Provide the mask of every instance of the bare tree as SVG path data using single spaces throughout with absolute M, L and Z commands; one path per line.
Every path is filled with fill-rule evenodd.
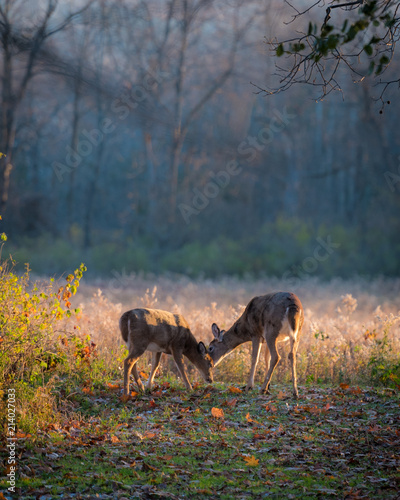
M 0 211 L 4 213 L 7 206 L 11 174 L 13 167 L 13 153 L 17 120 L 17 112 L 24 98 L 28 87 L 31 81 L 40 71 L 42 51 L 50 39 L 65 29 L 85 11 L 93 0 L 88 0 L 82 5 L 67 13 L 61 13 L 58 0 L 48 0 L 42 8 L 43 2 L 35 2 L 24 0 L 6 0 L 0 4 L 0 41 L 2 61 L 1 80 L 1 124 L 0 151 L 5 155 L 0 160 Z M 33 20 L 28 25 L 26 21 L 29 11 Z M 22 18 L 26 24 L 21 23 Z M 34 15 L 38 11 L 38 16 Z M 25 15 L 21 14 L 22 10 Z

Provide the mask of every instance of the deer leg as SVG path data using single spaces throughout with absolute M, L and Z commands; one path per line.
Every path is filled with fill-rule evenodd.
M 248 382 L 245 390 L 248 391 L 254 387 L 254 378 L 257 364 L 258 364 L 259 357 L 261 348 L 261 343 L 260 338 L 257 337 L 252 340 L 252 356 L 251 367 Z
M 261 390 L 261 394 L 262 393 L 268 392 L 272 375 L 276 366 L 280 360 L 280 356 L 277 350 L 276 344 L 276 340 L 272 340 L 268 341 L 267 339 L 267 344 L 270 354 L 270 361 L 269 368 L 267 372 L 265 380 Z
M 147 387 L 148 390 L 151 390 L 152 383 L 153 383 L 156 372 L 160 363 L 162 352 L 153 352 L 152 357 L 152 366 L 151 373 L 148 380 Z
M 298 398 L 297 380 L 296 361 L 296 357 L 298 344 L 299 343 L 294 340 L 291 339 L 291 350 L 288 357 L 291 363 L 292 376 L 293 388 L 293 394 L 296 399 Z
M 177 367 L 184 382 L 187 389 L 190 391 L 192 390 L 192 387 L 188 379 L 186 371 L 184 362 L 183 355 L 181 352 L 177 353 L 178 352 L 172 352 L 173 357 Z
M 129 380 L 132 369 L 133 371 L 134 377 L 139 389 L 143 391 L 144 389 L 143 385 L 139 377 L 136 364 L 138 360 L 144 351 L 140 353 L 136 352 L 130 353 L 124 362 L 124 395 L 129 395 Z
M 270 365 L 271 356 L 270 353 L 268 346 L 269 345 L 266 345 L 265 350 L 265 360 L 266 372 L 268 372 Z M 271 386 L 269 383 L 268 389 L 264 392 L 269 393 L 269 390 Z

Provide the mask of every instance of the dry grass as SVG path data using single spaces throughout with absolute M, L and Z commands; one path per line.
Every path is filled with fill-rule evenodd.
M 399 321 L 400 317 L 400 280 L 377 279 L 372 282 L 360 279 L 351 281 L 335 280 L 329 283 L 322 283 L 314 279 L 304 280 L 294 291 L 300 298 L 305 309 L 305 322 L 298 352 L 298 373 L 300 383 L 336 383 L 340 382 L 357 383 L 368 383 L 371 372 L 371 360 L 380 353 L 389 366 L 398 364 L 400 349 Z M 121 343 L 118 327 L 118 319 L 123 311 L 137 307 L 151 307 L 182 313 L 188 321 L 196 338 L 208 342 L 212 339 L 211 324 L 216 321 L 222 329 L 230 326 L 253 296 L 289 288 L 285 282 L 274 279 L 251 281 L 228 278 L 215 282 L 208 280 L 195 282 L 184 277 L 173 278 L 161 277 L 153 279 L 132 275 L 109 280 L 83 284 L 76 298 L 83 310 L 78 323 L 82 333 L 90 335 L 105 357 L 114 356 Z M 250 361 L 250 344 L 244 344 L 216 368 L 215 380 L 243 384 L 247 375 Z M 281 343 L 280 350 L 282 357 L 273 381 L 288 382 L 290 378 L 286 347 Z M 258 383 L 260 383 L 264 367 L 261 361 L 258 371 Z M 172 363 L 164 361 L 164 371 L 174 369 Z M 147 360 L 142 361 L 142 368 L 146 370 Z M 385 337 L 387 342 L 384 346 L 380 343 Z M 197 377 L 192 370 L 191 377 Z

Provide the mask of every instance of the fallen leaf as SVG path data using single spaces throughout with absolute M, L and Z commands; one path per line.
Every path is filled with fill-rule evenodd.
M 144 462 L 142 468 L 144 469 L 142 470 L 149 471 L 157 471 L 158 469 Z
M 281 400 L 287 398 L 287 395 L 281 391 L 280 391 L 277 396 L 278 397 L 276 398 Z
M 27 434 L 20 431 L 19 431 L 17 432 L 16 432 L 14 437 L 18 439 L 23 439 L 31 437 L 31 434 Z
M 238 394 L 244 392 L 239 388 L 231 386 L 230 388 L 229 386 L 229 392 L 233 393 L 237 393 Z
M 259 465 L 259 459 L 257 459 L 253 456 L 249 456 L 251 457 L 244 457 L 244 459 L 249 466 L 255 466 Z
M 247 413 L 246 416 L 246 420 L 250 423 L 256 423 L 256 421 L 255 420 L 251 418 L 250 413 Z
M 339 385 L 341 389 L 345 390 L 349 388 L 349 385 L 344 383 L 340 383 Z
M 109 383 L 107 384 L 109 389 L 112 390 L 119 390 L 120 388 L 121 387 L 117 384 L 114 385 L 114 384 Z
M 148 439 L 152 439 L 156 437 L 156 433 L 150 431 L 146 431 L 143 436 L 143 437 Z
M 131 399 L 131 395 L 123 395 L 119 398 L 121 402 L 125 403 Z
M 226 402 L 226 405 L 232 407 L 234 407 L 236 404 L 238 400 L 236 399 L 238 398 L 234 398 Z
M 116 443 L 120 441 L 118 437 L 114 435 L 113 436 L 112 434 L 110 439 L 112 443 Z
M 224 413 L 222 409 L 217 408 L 213 407 L 211 411 L 213 417 L 218 418 L 224 418 Z

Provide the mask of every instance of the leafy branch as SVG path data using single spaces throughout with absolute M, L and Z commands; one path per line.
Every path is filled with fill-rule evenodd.
M 294 84 L 308 84 L 320 89 L 320 99 L 334 91 L 342 91 L 338 77 L 340 68 L 350 71 L 354 80 L 358 82 L 369 76 L 379 78 L 385 73 L 393 59 L 400 33 L 399 0 L 376 0 L 368 1 L 359 0 L 352 2 L 332 5 L 327 8 L 324 21 L 320 26 L 310 21 L 307 30 L 293 38 L 282 41 L 274 40 L 267 41 L 276 57 L 284 60 L 286 64 L 276 64 L 279 86 L 265 89 L 258 86 L 259 91 L 271 95 L 288 89 Z M 356 16 L 346 15 L 340 27 L 340 16 L 333 14 L 333 8 L 348 11 L 358 10 Z M 400 82 L 400 78 L 386 81 L 380 79 L 378 83 L 384 85 L 380 98 L 383 103 L 383 96 L 389 86 Z M 301 12 L 296 11 L 294 18 L 304 15 L 308 10 Z M 317 6 L 319 2 L 311 7 Z

